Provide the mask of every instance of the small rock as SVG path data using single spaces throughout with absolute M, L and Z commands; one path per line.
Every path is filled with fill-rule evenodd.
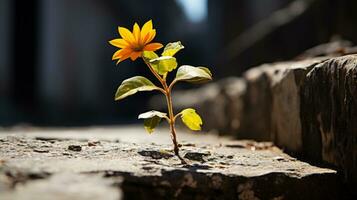
M 154 173 L 155 172 L 160 170 L 160 168 L 158 168 L 150 166 L 143 166 L 142 169 L 148 172 Z
M 100 141 L 88 141 L 88 146 L 98 146 L 96 145 L 100 144 Z
M 79 145 L 69 145 L 68 148 L 68 150 L 74 151 L 78 151 L 78 152 L 82 150 L 82 147 Z
M 229 159 L 233 159 L 235 157 L 232 155 L 228 155 L 227 158 Z
M 138 153 L 143 156 L 150 157 L 154 159 L 160 159 L 165 158 L 163 159 L 168 159 L 172 157 L 173 157 L 173 155 L 165 152 L 156 151 L 152 150 L 154 151 L 150 151 L 142 150 L 144 151 L 139 151 Z
M 202 158 L 205 156 L 211 155 L 209 153 L 205 153 L 193 152 L 189 152 L 185 154 L 184 158 L 188 158 L 186 159 L 197 161 L 204 162 L 206 161 Z
M 227 146 L 225 147 L 234 148 L 245 148 L 246 146 L 242 144 L 228 144 L 224 146 Z
M 276 156 L 272 158 L 275 160 L 280 161 L 289 161 L 283 157 L 279 156 Z
M 189 168 L 187 169 L 192 170 L 194 171 L 200 169 L 205 169 L 205 170 L 213 168 L 211 166 L 203 164 L 199 164 L 195 163 L 193 164 L 189 164 L 182 166 L 185 168 Z
M 45 149 L 35 149 L 32 151 L 39 153 L 49 153 L 49 150 Z
M 55 140 L 59 140 L 61 139 L 57 139 L 42 137 L 35 137 L 36 140 L 43 141 L 51 143 L 55 143 L 57 141 Z
M 183 143 L 182 146 L 191 147 L 196 147 L 196 145 L 192 143 Z
M 142 169 L 145 170 L 152 170 L 154 168 L 151 166 L 143 166 Z

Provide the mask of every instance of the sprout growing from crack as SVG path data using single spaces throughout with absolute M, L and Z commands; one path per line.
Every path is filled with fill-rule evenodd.
M 203 121 L 193 108 L 188 108 L 175 115 L 173 111 L 172 95 L 171 95 L 173 86 L 178 82 L 203 83 L 212 80 L 212 75 L 209 69 L 205 67 L 195 67 L 187 65 L 180 66 L 177 70 L 175 79 L 170 84 L 166 80 L 168 74 L 177 68 L 178 64 L 174 55 L 184 48 L 180 41 L 167 44 L 160 57 L 154 52 L 164 46 L 160 43 L 154 43 L 152 42 L 156 35 L 156 31 L 154 28 L 151 20 L 144 24 L 141 30 L 137 23 L 134 24 L 132 32 L 124 27 L 117 27 L 121 38 L 114 39 L 108 42 L 112 45 L 119 48 L 113 55 L 112 59 L 117 60 L 117 64 L 129 58 L 133 61 L 141 57 L 148 68 L 161 84 L 161 86 L 157 86 L 148 79 L 142 76 L 137 76 L 124 80 L 116 91 L 115 100 L 121 100 L 140 91 L 151 91 L 155 90 L 159 91 L 165 95 L 169 114 L 157 111 L 151 111 L 140 114 L 138 118 L 144 120 L 144 126 L 147 132 L 151 134 L 162 119 L 166 119 L 169 125 L 171 133 L 171 137 L 173 142 L 175 155 L 184 163 L 186 163 L 179 153 L 179 147 L 176 136 L 175 123 L 176 119 L 180 117 L 185 125 L 190 129 L 194 131 L 200 131 Z

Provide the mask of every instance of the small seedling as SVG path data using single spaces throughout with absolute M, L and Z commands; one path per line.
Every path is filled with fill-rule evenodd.
M 141 57 L 148 68 L 161 84 L 161 87 L 157 86 L 148 79 L 142 76 L 137 76 L 124 80 L 116 91 L 115 100 L 120 100 L 126 97 L 134 94 L 140 91 L 151 91 L 155 90 L 159 91 L 165 95 L 169 114 L 157 111 L 151 111 L 140 114 L 138 118 L 144 120 L 144 126 L 147 132 L 151 134 L 162 119 L 166 119 L 169 125 L 171 133 L 171 137 L 173 142 L 175 155 L 179 157 L 184 164 L 184 160 L 179 154 L 179 147 L 176 136 L 175 123 L 176 119 L 180 117 L 185 125 L 190 129 L 194 131 L 199 131 L 203 122 L 201 118 L 194 109 L 188 108 L 175 115 L 173 111 L 172 95 L 171 94 L 173 86 L 178 82 L 183 81 L 193 83 L 201 83 L 212 80 L 212 75 L 208 68 L 204 67 L 195 67 L 187 65 L 180 66 L 176 72 L 176 76 L 170 84 L 166 82 L 168 74 L 177 68 L 178 64 L 174 55 L 185 47 L 179 42 L 167 43 L 160 57 L 154 52 L 164 46 L 159 43 L 151 43 L 157 34 L 154 28 L 151 20 L 144 24 L 141 30 L 137 23 L 134 24 L 132 32 L 123 27 L 117 27 L 121 38 L 114 39 L 108 42 L 112 45 L 119 48 L 113 55 L 112 60 L 117 60 L 117 64 L 129 58 L 133 61 Z

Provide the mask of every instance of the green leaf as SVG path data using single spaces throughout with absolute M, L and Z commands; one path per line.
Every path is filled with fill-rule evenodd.
M 212 79 L 212 74 L 210 70 L 206 67 L 196 67 L 203 70 L 208 74 L 211 76 Z
M 167 115 L 168 114 L 157 111 L 151 111 L 143 113 L 138 116 L 139 119 L 145 119 L 144 122 L 144 127 L 146 131 L 150 134 L 154 131 L 155 127 L 159 124 L 162 118 L 167 118 Z
M 168 116 L 166 115 L 168 114 L 157 111 L 153 110 L 151 111 L 150 111 L 143 113 L 138 116 L 138 119 L 146 119 L 151 118 L 155 116 L 162 118 L 166 118 Z
M 180 41 L 177 42 L 169 43 L 166 45 L 162 54 L 162 56 L 173 56 L 179 51 L 182 49 L 184 49 L 184 46 L 182 45 Z
M 157 63 L 153 64 L 155 63 L 150 63 L 150 59 L 151 60 L 155 59 L 159 57 L 155 52 L 151 51 L 144 51 L 142 54 L 142 56 L 145 62 L 150 64 L 156 73 L 159 73 L 158 68 L 159 67 Z
M 150 60 L 160 57 L 154 52 L 152 51 L 144 51 L 142 54 L 142 56 L 145 62 L 149 63 Z
M 201 130 L 201 126 L 203 122 L 202 121 L 201 117 L 197 114 L 195 110 L 191 108 L 189 108 L 182 111 L 181 112 L 181 118 L 183 122 L 188 128 L 192 130 L 197 131 Z
M 165 75 L 169 72 L 170 72 L 176 68 L 177 66 L 176 58 L 175 58 L 171 56 L 163 56 L 161 57 L 160 57 L 150 60 L 150 63 L 155 70 L 155 71 L 161 75 Z
M 179 68 L 176 75 L 175 81 L 183 81 L 195 83 L 199 83 L 206 82 L 212 80 L 212 75 L 208 68 L 204 67 L 195 67 L 187 65 L 184 65 L 180 67 Z
M 115 100 L 120 100 L 126 97 L 134 94 L 140 91 L 149 91 L 156 90 L 160 89 L 151 82 L 151 81 L 144 77 L 140 76 L 137 76 L 124 80 L 117 90 L 116 94 L 115 95 Z
M 160 123 L 161 119 L 160 117 L 151 117 L 153 118 L 145 119 L 144 122 L 144 127 L 146 131 L 150 134 L 154 131 L 156 126 Z

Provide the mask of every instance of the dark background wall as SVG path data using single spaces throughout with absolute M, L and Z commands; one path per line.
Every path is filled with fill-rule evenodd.
M 357 6 L 356 1 L 350 0 L 335 1 L 331 0 L 227 0 L 223 1 L 207 0 L 153 0 L 149 1 L 141 0 L 126 1 L 122 0 L 34 0 L 30 1 L 12 0 L 0 0 L 0 126 L 8 126 L 25 123 L 40 126 L 73 126 L 130 123 L 134 122 L 138 113 L 148 110 L 146 103 L 151 94 L 144 93 L 131 97 L 121 102 L 114 102 L 113 97 L 116 89 L 123 79 L 139 74 L 151 76 L 141 61 L 132 62 L 127 61 L 117 66 L 110 60 L 115 48 L 108 44 L 109 40 L 118 37 L 117 26 L 131 27 L 135 21 L 141 25 L 151 18 L 158 33 L 155 40 L 164 43 L 181 40 L 186 48 L 178 57 L 179 64 L 203 65 L 211 67 L 216 80 L 228 76 L 239 75 L 248 68 L 261 63 L 292 59 L 305 50 L 318 44 L 327 42 L 336 35 L 357 43 L 356 17 L 355 10 Z M 181 85 L 176 89 L 185 89 L 188 85 Z

